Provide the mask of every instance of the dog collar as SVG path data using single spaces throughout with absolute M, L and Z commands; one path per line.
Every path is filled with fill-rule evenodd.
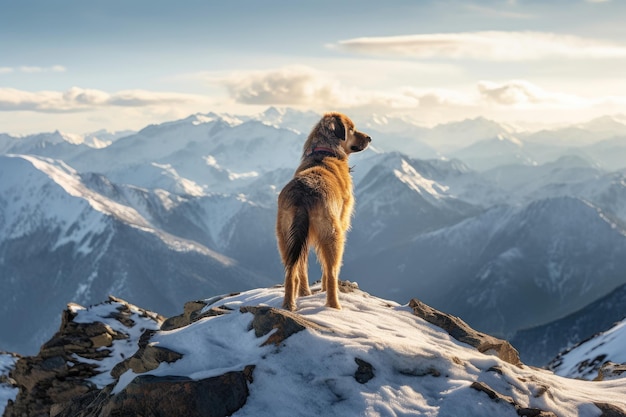
M 337 156 L 336 152 L 331 148 L 325 147 L 314 147 L 308 156 L 318 153 L 324 154 L 335 157 Z

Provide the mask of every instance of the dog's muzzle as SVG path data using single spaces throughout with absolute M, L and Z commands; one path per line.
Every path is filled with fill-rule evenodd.
M 363 150 L 367 148 L 369 144 L 372 140 L 370 136 L 366 136 L 362 145 L 359 146 L 355 145 L 351 146 L 350 150 L 351 149 L 354 152 L 358 152 Z

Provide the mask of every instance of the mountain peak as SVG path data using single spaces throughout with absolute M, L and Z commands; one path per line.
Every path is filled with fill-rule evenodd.
M 284 290 L 279 287 L 258 289 L 186 303 L 183 315 L 167 319 L 157 332 L 153 322 L 160 323 L 158 316 L 114 298 L 103 305 L 89 307 L 67 306 L 60 332 L 41 349 L 40 356 L 19 359 L 12 375 L 20 389 L 16 400 L 4 413 L 9 417 L 27 413 L 53 411 L 58 416 L 117 415 L 121 412 L 146 415 L 189 415 L 288 416 L 412 414 L 440 416 L 459 415 L 501 416 L 506 415 L 598 415 L 602 409 L 626 410 L 626 384 L 613 382 L 609 391 L 602 383 L 569 380 L 522 364 L 509 344 L 473 330 L 463 322 L 413 299 L 407 306 L 371 296 L 349 282 L 341 282 L 342 311 L 324 307 L 325 297 L 316 283 L 313 295 L 299 298 L 296 314 L 280 309 Z M 137 344 L 136 353 L 128 352 L 129 344 Z M 122 360 L 119 348 L 127 352 Z M 138 328 L 147 329 L 139 336 Z

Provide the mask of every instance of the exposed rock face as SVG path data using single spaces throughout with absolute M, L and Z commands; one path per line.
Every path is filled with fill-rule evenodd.
M 598 376 L 593 380 L 597 381 L 601 381 L 622 378 L 626 378 L 626 364 L 617 364 L 609 361 L 603 364 L 600 368 L 598 372 Z
M 20 358 L 10 375 L 20 389 L 15 402 L 9 402 L 4 416 L 48 416 L 52 405 L 66 403 L 79 396 L 92 392 L 98 392 L 100 388 L 92 379 L 103 373 L 100 362 L 109 357 L 113 344 L 117 341 L 136 345 L 137 340 L 131 341 L 131 335 L 150 325 L 156 328 L 164 320 L 158 314 L 139 308 L 111 296 L 110 300 L 102 304 L 105 317 L 100 317 L 103 321 L 88 322 L 83 319 L 84 312 L 90 311 L 71 303 L 62 315 L 62 322 L 59 330 L 41 349 L 37 356 Z M 133 328 L 139 324 L 143 326 L 138 329 Z M 136 323 L 140 320 L 145 323 Z
M 495 354 L 501 359 L 515 365 L 521 365 L 519 354 L 515 348 L 508 342 L 477 331 L 473 329 L 462 320 L 460 318 L 438 311 L 416 299 L 412 299 L 408 304 L 413 310 L 414 314 L 431 323 L 445 330 L 458 341 L 469 344 L 482 353 L 489 354 Z
M 248 385 L 252 380 L 253 365 L 240 371 L 231 372 L 215 377 L 198 380 L 175 376 L 160 377 L 149 375 L 139 375 L 119 393 L 112 395 L 110 385 L 96 395 L 95 391 L 73 399 L 70 403 L 53 406 L 50 415 L 54 417 L 127 416 L 163 416 L 218 417 L 229 416 L 244 405 L 249 394 Z

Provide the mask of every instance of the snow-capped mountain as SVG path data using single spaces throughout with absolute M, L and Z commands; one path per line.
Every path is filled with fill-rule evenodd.
M 272 108 L 255 117 L 208 113 L 147 127 L 136 133 L 107 136 L 104 132 L 94 134 L 100 142 L 57 132 L 47 142 L 31 137 L 32 146 L 16 147 L 23 139 L 0 134 L 0 149 L 4 155 L 0 162 L 0 277 L 7 302 L 3 304 L 6 331 L 0 332 L 0 348 L 27 352 L 34 347 L 31 330 L 20 333 L 10 318 L 19 312 L 28 298 L 52 294 L 57 306 L 70 300 L 86 304 L 113 294 L 167 314 L 173 303 L 206 291 L 242 289 L 283 281 L 283 271 L 276 248 L 274 228 L 277 193 L 290 178 L 299 161 L 305 136 L 320 116 L 309 112 Z M 375 117 L 360 128 L 373 135 L 372 149 L 351 156 L 357 206 L 344 257 L 343 278 L 355 281 L 372 293 L 406 303 L 405 294 L 417 294 L 429 303 L 463 317 L 477 328 L 507 336 L 522 328 L 546 323 L 578 310 L 626 282 L 622 275 L 626 217 L 626 182 L 623 171 L 610 172 L 590 148 L 607 146 L 615 162 L 622 149 L 602 142 L 583 147 L 529 141 L 527 134 L 482 118 L 428 128 L 417 126 L 408 121 Z M 497 152 L 489 154 L 490 171 L 474 171 L 467 162 L 445 154 L 473 144 L 476 158 L 500 135 L 495 144 L 531 157 L 534 165 L 509 164 L 520 159 L 502 159 Z M 37 327 L 40 315 L 24 318 L 24 329 Z M 311 262 L 312 280 L 317 278 L 315 262 Z M 38 343 L 46 336 L 35 334 Z M 423 159 L 426 153 L 437 159 Z
M 166 212 L 178 203 L 177 197 L 137 192 L 132 189 L 111 189 L 110 193 L 118 193 L 117 201 L 86 186 L 77 172 L 63 163 L 32 156 L 0 156 L 0 273 L 2 283 L 0 331 L 3 349 L 29 353 L 48 336 L 43 330 L 49 328 L 55 315 L 51 313 L 71 300 L 87 304 L 95 302 L 107 294 L 118 294 L 170 313 L 184 300 L 211 287 L 221 291 L 235 288 L 244 289 L 262 283 L 267 284 L 272 282 L 259 271 L 251 272 L 231 258 L 195 241 L 176 236 L 154 225 L 158 212 Z
M 213 114 L 201 115 L 197 114 L 179 121 L 147 127 L 136 134 L 122 138 L 104 149 L 90 149 L 69 159 L 68 163 L 81 172 L 97 172 L 105 175 L 115 182 L 130 184 L 145 188 L 162 188 L 173 193 L 199 196 L 204 194 L 218 192 L 237 192 L 238 188 L 246 186 L 268 171 L 293 165 L 300 158 L 303 139 L 302 134 L 287 129 L 274 127 L 263 122 L 254 120 L 244 121 L 236 118 Z
M 523 165 L 533 165 L 537 164 L 533 157 L 525 151 L 523 142 L 512 136 L 499 134 L 496 138 L 479 141 L 469 146 L 450 154 L 455 158 L 462 160 L 472 168 L 479 171 L 484 171 L 504 165 L 516 164 Z

